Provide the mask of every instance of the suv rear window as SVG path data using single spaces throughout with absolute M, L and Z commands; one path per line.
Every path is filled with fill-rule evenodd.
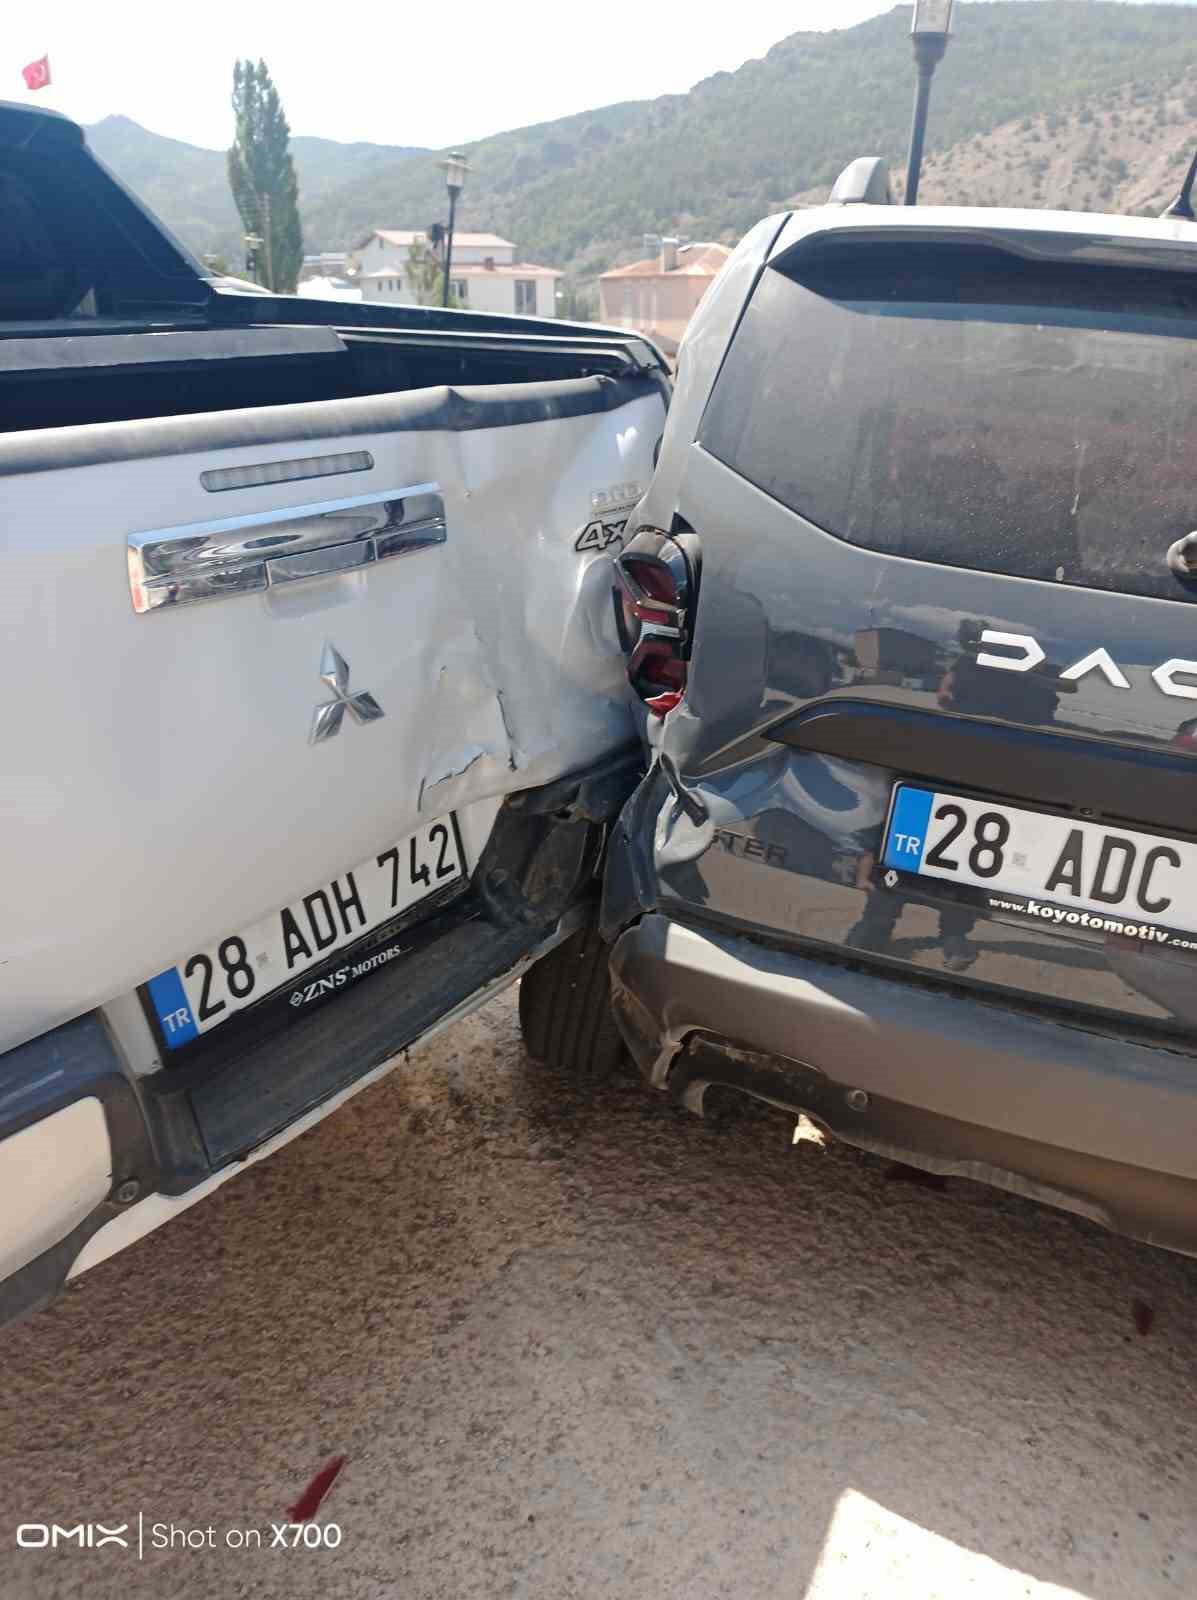
M 1197 527 L 1197 293 L 1188 275 L 1030 262 L 983 246 L 869 244 L 766 268 L 731 346 L 699 432 L 704 449 L 828 533 L 855 544 L 920 560 L 1172 599 L 1189 599 L 1193 591 L 1172 576 L 1165 559 L 1169 544 Z

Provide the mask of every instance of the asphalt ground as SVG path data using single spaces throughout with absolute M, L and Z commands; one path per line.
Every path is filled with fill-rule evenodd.
M 630 1077 L 591 1087 L 549 1081 L 524 1059 L 509 995 L 444 1033 L 322 1125 L 71 1287 L 51 1310 L 0 1333 L 0 1596 L 8 1600 L 266 1597 L 653 1599 L 1060 1596 L 1113 1600 L 1197 1594 L 1195 1366 L 1197 1263 L 1111 1237 L 1089 1223 L 960 1180 L 930 1187 L 874 1157 L 791 1137 L 792 1123 L 762 1108 L 722 1101 L 706 1122 L 675 1109 Z M 18 1549 L 18 1523 L 141 1527 L 144 1548 Z M 319 1549 L 273 1533 L 321 1466 L 345 1458 L 312 1523 Z

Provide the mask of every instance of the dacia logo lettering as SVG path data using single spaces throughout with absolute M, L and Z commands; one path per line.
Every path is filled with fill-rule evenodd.
M 325 643 L 323 651 L 320 672 L 320 679 L 335 697 L 332 701 L 317 706 L 313 714 L 309 742 L 313 744 L 329 740 L 339 734 L 346 711 L 361 725 L 381 719 L 385 714 L 374 696 L 366 691 L 350 692 L 350 666 L 331 643 Z
M 1036 639 L 1031 636 L 986 629 L 980 633 L 980 643 L 998 646 L 1013 653 L 998 655 L 981 649 L 976 656 L 978 665 L 1022 674 L 1038 667 L 1047 659 L 1044 651 Z M 1100 673 L 1113 688 L 1128 690 L 1133 686 L 1105 647 L 1097 647 L 1058 674 L 1061 680 L 1076 682 L 1094 672 Z M 1152 670 L 1151 677 L 1163 694 L 1197 701 L 1197 684 L 1177 680 L 1197 677 L 1197 660 L 1172 658 Z

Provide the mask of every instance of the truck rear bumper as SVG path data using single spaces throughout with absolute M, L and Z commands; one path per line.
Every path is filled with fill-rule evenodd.
M 134 1202 L 159 1186 L 158 1165 L 139 1097 L 102 1020 L 90 1013 L 0 1056 L 0 1323 L 52 1298 L 90 1237 Z
M 697 1111 L 709 1084 L 725 1085 L 810 1117 L 847 1142 L 935 1172 L 971 1177 L 1083 1214 L 1118 1232 L 1197 1255 L 1197 1059 L 1177 1050 L 1119 1039 L 977 1000 L 689 927 L 654 913 L 620 935 L 612 953 L 612 989 L 621 1029 L 642 1071 L 653 1083 Z
M 499 813 L 467 889 L 405 929 L 403 957 L 372 971 L 355 986 L 333 993 L 276 1029 L 239 1033 L 231 1022 L 223 1050 L 137 1074 L 125 1062 L 101 1014 L 95 1011 L 0 1055 L 0 1325 L 50 1300 L 65 1281 L 140 1237 L 318 1121 L 392 1067 L 398 1054 L 502 990 L 529 964 L 590 917 L 605 826 L 617 814 L 642 771 L 639 746 L 618 751 L 588 770 L 509 797 Z
M 390 1069 L 407 1046 L 506 987 L 524 965 L 575 924 L 567 914 L 548 928 L 509 926 L 487 918 L 477 897 L 468 895 L 413 930 L 411 952 L 283 1030 L 224 1060 L 134 1077 L 125 1066 L 99 1013 L 92 1013 L 0 1056 L 0 1326 L 49 1302 L 65 1282 L 189 1207 L 250 1164 L 274 1152 Z

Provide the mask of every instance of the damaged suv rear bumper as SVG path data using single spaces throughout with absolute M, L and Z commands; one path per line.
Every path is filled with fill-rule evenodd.
M 684 925 L 652 913 L 620 935 L 611 956 L 612 988 L 619 1025 L 641 1070 L 653 1084 L 698 1111 L 707 1086 L 724 1085 L 807 1116 L 846 1142 L 931 1171 L 973 1178 L 1080 1213 L 1120 1233 L 1197 1255 L 1197 1062 L 1180 1051 L 1112 1037 L 982 1002 Z

